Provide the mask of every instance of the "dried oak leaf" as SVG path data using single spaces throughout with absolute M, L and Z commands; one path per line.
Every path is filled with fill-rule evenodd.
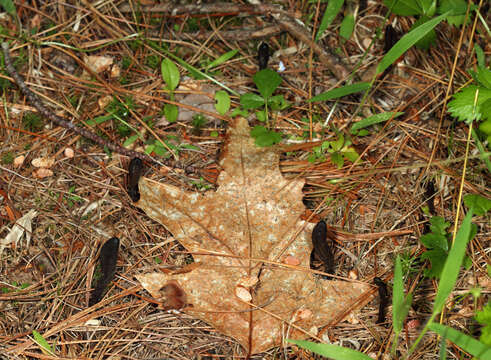
M 207 193 L 187 192 L 173 186 L 141 178 L 139 184 L 141 197 L 137 205 L 152 218 L 164 225 L 192 255 L 198 266 L 190 272 L 180 274 L 150 273 L 137 276 L 143 287 L 158 299 L 162 299 L 161 289 L 169 283 L 178 284 L 187 297 L 184 311 L 212 325 L 219 331 L 235 339 L 251 354 L 262 352 L 274 346 L 281 345 L 284 335 L 296 339 L 309 337 L 309 329 L 315 329 L 330 323 L 356 303 L 370 287 L 364 284 L 339 281 L 327 281 L 313 276 L 308 267 L 312 246 L 310 237 L 313 225 L 300 219 L 305 210 L 302 200 L 303 179 L 285 180 L 279 170 L 279 154 L 272 149 L 255 147 L 246 119 L 237 118 L 229 130 L 225 150 L 220 164 L 223 169 L 218 178 L 218 189 Z M 245 278 L 259 278 L 257 283 L 246 289 L 252 296 L 251 305 L 236 295 Z M 284 265 L 281 258 L 292 256 L 300 261 L 298 266 Z

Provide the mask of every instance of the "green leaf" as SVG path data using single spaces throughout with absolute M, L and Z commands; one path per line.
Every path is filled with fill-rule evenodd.
M 281 83 L 282 79 L 279 74 L 274 71 L 270 69 L 264 69 L 254 74 L 253 80 L 262 96 L 265 99 L 269 98 Z
M 491 135 L 491 118 L 490 118 L 480 124 L 479 129 L 481 131 L 487 135 Z M 489 109 L 486 110 L 491 111 L 491 100 L 489 100 L 485 102 L 485 104 L 489 103 Z M 483 106 L 484 108 L 484 103 Z M 487 106 L 486 108 L 488 108 Z
M 439 248 L 434 249 L 426 251 L 419 257 L 424 260 L 430 260 L 431 265 L 430 269 L 425 269 L 424 273 L 425 277 L 430 278 L 440 278 L 446 261 L 448 256 L 447 252 Z
M 265 110 L 261 110 L 256 112 L 256 117 L 259 121 L 264 122 L 268 121 L 267 120 L 267 114 Z
M 436 296 L 433 309 L 433 315 L 440 313 L 447 299 L 455 285 L 465 253 L 467 245 L 470 239 L 471 227 L 471 221 L 473 213 L 471 208 L 465 217 L 456 235 L 455 240 L 451 248 L 443 269 Z
M 441 14 L 448 12 L 453 16 L 460 15 L 465 15 L 465 14 L 467 10 L 467 2 L 464 0 L 440 0 L 439 3 L 438 9 L 438 13 Z
M 377 74 L 379 74 L 386 70 L 392 64 L 403 54 L 417 42 L 422 38 L 444 19 L 445 19 L 448 13 L 446 13 L 437 17 L 436 17 L 412 30 L 401 38 L 387 53 L 383 58 L 377 67 Z
M 55 355 L 52 348 L 51 347 L 47 341 L 40 333 L 35 330 L 33 330 L 33 336 L 35 341 L 40 347 L 43 353 L 47 355 Z
M 262 126 L 255 126 L 251 131 L 250 135 L 255 139 L 255 144 L 260 147 L 264 147 L 271 146 L 278 143 L 282 140 L 281 134 L 268 129 Z
M 339 134 L 339 138 L 335 140 L 329 142 L 331 147 L 334 151 L 338 151 L 341 150 L 344 144 L 344 136 L 341 134 Z
M 421 236 L 420 240 L 425 247 L 429 249 L 440 249 L 444 251 L 448 251 L 448 241 L 446 237 L 440 234 L 429 233 Z
M 446 220 L 442 217 L 438 216 L 433 216 L 430 220 L 430 231 L 436 234 L 446 235 L 447 234 L 447 230 L 446 230 L 450 225 L 450 223 L 445 221 Z
M 268 99 L 268 106 L 272 109 L 270 110 L 279 111 L 284 110 L 290 106 L 290 102 L 289 102 L 285 99 L 283 95 L 276 95 L 278 96 L 273 96 Z
M 464 203 L 469 209 L 472 208 L 474 213 L 479 216 L 485 215 L 491 208 L 491 200 L 476 194 L 468 194 L 464 196 Z
M 238 50 L 236 49 L 234 50 L 232 50 L 222 55 L 216 59 L 206 66 L 206 69 L 210 69 L 224 63 L 235 56 L 237 54 Z
M 223 115 L 229 111 L 231 102 L 230 97 L 227 92 L 223 90 L 220 90 L 215 93 L 215 98 L 216 102 L 215 107 L 219 114 Z
M 491 70 L 483 67 L 478 67 L 476 75 L 477 79 L 477 80 L 480 84 L 488 89 L 491 89 Z
M 301 340 L 295 340 L 287 339 L 287 343 L 288 342 L 295 344 L 301 348 L 309 350 L 317 354 L 322 356 L 331 358 L 335 360 L 344 360 L 348 359 L 353 360 L 373 360 L 370 357 L 358 351 L 336 345 L 328 344 L 319 344 L 307 341 Z
M 412 0 L 383 0 L 384 4 L 390 9 L 393 14 L 407 16 L 418 15 L 423 13 L 423 9 L 419 6 L 418 1 Z
M 489 346 L 491 346 L 491 301 L 488 302 L 481 311 L 476 312 L 475 320 L 484 326 L 481 331 L 480 341 Z
M 332 163 L 336 165 L 338 169 L 342 168 L 342 167 L 344 164 L 344 160 L 342 154 L 341 154 L 338 152 L 332 152 L 330 156 Z
M 161 66 L 161 71 L 163 79 L 167 86 L 167 90 L 174 91 L 177 87 L 179 83 L 180 79 L 180 74 L 178 69 L 176 65 L 170 59 L 166 58 L 162 61 Z
M 456 344 L 460 348 L 466 352 L 474 356 L 479 359 L 483 359 L 483 360 L 491 358 L 491 347 L 489 347 L 475 339 L 457 330 L 442 324 L 434 323 L 430 323 L 428 327 L 431 330 L 435 332 Z
M 340 26 L 340 28 L 339 32 L 340 36 L 346 40 L 349 40 L 352 35 L 354 28 L 355 23 L 355 19 L 353 14 L 349 14 L 344 17 L 344 18 Z
M 149 155 L 150 154 L 154 151 L 155 145 L 151 144 L 152 145 L 148 145 L 145 149 L 145 153 Z
M 240 96 L 240 104 L 246 109 L 254 109 L 263 106 L 265 102 L 263 97 L 253 93 L 247 93 Z
M 420 49 L 427 50 L 433 45 L 436 43 L 436 33 L 434 29 L 432 29 L 424 36 L 419 40 L 416 42 L 415 46 L 419 48 Z M 417 20 L 412 26 L 410 30 L 412 30 L 416 28 L 430 19 L 430 17 L 424 16 L 423 16 Z
M 474 85 L 470 85 L 453 95 L 453 100 L 448 103 L 448 112 L 454 117 L 461 121 L 470 122 L 474 120 L 480 120 L 482 116 L 491 116 L 491 115 L 483 113 L 481 108 L 484 103 L 491 98 L 491 89 L 480 87 Z M 474 105 L 477 91 L 478 92 L 476 106 Z
M 345 0 L 330 0 L 326 8 L 315 38 L 316 43 L 320 39 L 324 32 L 334 20 L 338 14 Z
M 308 100 L 308 102 L 323 101 L 331 100 L 355 93 L 359 92 L 364 91 L 370 88 L 370 83 L 366 82 L 362 82 L 358 83 L 342 86 L 344 87 L 334 89 L 320 94 Z
M 349 160 L 349 161 L 354 162 L 359 158 L 359 155 L 354 148 L 350 147 L 342 151 L 342 154 L 345 155 L 343 156 Z
M 128 138 L 128 139 L 124 141 L 123 146 L 123 147 L 127 147 L 134 143 L 139 137 L 138 135 L 134 135 Z
M 361 121 L 356 122 L 351 128 L 350 133 L 355 134 L 360 129 L 362 129 L 379 123 L 384 122 L 392 118 L 395 118 L 405 113 L 401 112 L 385 112 L 387 113 L 382 113 L 371 116 L 361 120 Z
M 0 6 L 3 7 L 8 14 L 15 18 L 17 13 L 16 14 L 16 9 L 14 4 L 13 1 L 9 0 L 0 0 Z
M 164 114 L 167 121 L 171 123 L 176 121 L 178 116 L 178 108 L 176 105 L 172 104 L 165 104 L 164 107 Z
M 478 45 L 480 44 L 475 43 L 474 45 L 474 49 L 475 51 L 478 64 L 478 67 L 485 67 L 485 57 L 483 49 Z

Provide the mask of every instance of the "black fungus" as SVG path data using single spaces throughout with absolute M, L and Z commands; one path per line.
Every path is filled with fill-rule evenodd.
M 128 178 L 128 193 L 133 202 L 137 202 L 140 198 L 140 195 L 138 183 L 143 171 L 143 163 L 141 159 L 137 158 L 133 158 L 130 162 L 128 170 L 129 173 Z
M 257 55 L 259 65 L 259 69 L 262 70 L 267 68 L 268 62 L 270 55 L 270 51 L 269 46 L 268 44 L 263 42 L 264 43 L 261 43 L 258 49 L 258 57 Z
M 432 215 L 435 215 L 434 196 L 436 192 L 435 186 L 433 181 L 429 180 L 426 186 L 426 188 L 425 195 L 429 211 Z
M 115 273 L 118 254 L 119 245 L 120 241 L 117 237 L 112 237 L 104 243 L 101 249 L 98 261 L 99 267 L 100 265 L 101 276 L 98 280 L 89 300 L 89 306 L 93 306 L 95 304 L 99 302 L 103 295 L 106 288 L 113 278 Z
M 376 323 L 379 324 L 385 322 L 386 312 L 386 308 L 388 304 L 389 300 L 388 292 L 386 283 L 380 278 L 379 277 L 375 277 L 374 279 L 374 283 L 378 286 L 379 298 L 380 296 L 379 310 L 378 317 Z
M 324 266 L 324 272 L 332 274 L 334 273 L 334 259 L 333 250 L 332 239 L 328 238 L 328 233 L 327 226 L 325 222 L 321 220 L 319 223 L 317 223 L 312 232 L 312 239 L 313 249 L 310 257 L 311 265 L 315 258 L 317 258 L 323 262 Z M 329 279 L 331 278 L 324 275 L 324 278 Z

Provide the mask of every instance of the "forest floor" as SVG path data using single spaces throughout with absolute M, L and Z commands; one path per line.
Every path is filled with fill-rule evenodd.
M 437 259 L 433 264 L 420 256 L 429 253 L 419 238 L 430 230 L 429 219 L 439 216 L 449 223 L 448 238 L 466 215 L 461 195 L 476 194 L 491 199 L 491 177 L 469 132 L 469 125 L 456 120 L 445 111 L 451 96 L 472 79 L 467 70 L 476 66 L 473 44 L 479 44 L 490 63 L 491 42 L 480 20 L 460 27 L 443 22 L 436 27 L 436 42 L 427 50 L 412 47 L 383 76 L 379 76 L 366 93 L 356 93 L 330 100 L 309 102 L 309 98 L 346 84 L 347 76 L 352 73 L 351 82 L 371 81 L 384 54 L 384 30 L 391 23 L 398 38 L 410 30 L 415 17 L 391 15 L 383 2 L 371 1 L 361 9 L 349 2 L 314 45 L 313 41 L 327 3 L 314 1 L 279 1 L 280 12 L 272 5 L 252 6 L 235 2 L 213 8 L 208 4 L 168 7 L 145 0 L 146 9 L 136 10 L 136 2 L 96 1 L 92 2 L 15 2 L 18 21 L 4 13 L 0 20 L 1 41 L 9 41 L 13 66 L 50 111 L 98 134 L 105 141 L 150 154 L 158 163 L 145 162 L 144 177 L 192 191 L 215 191 L 224 142 L 233 111 L 240 107 L 240 95 L 257 92 L 252 77 L 258 70 L 258 47 L 263 41 L 269 45 L 269 68 L 277 71 L 283 80 L 273 95 L 282 95 L 289 105 L 270 113 L 269 122 L 260 122 L 252 110 L 247 117 L 251 126 L 261 125 L 281 135 L 282 141 L 272 147 L 280 153 L 280 170 L 285 179 L 305 179 L 304 193 L 305 215 L 312 223 L 323 219 L 336 235 L 335 275 L 368 283 L 372 287 L 362 308 L 353 308 L 349 317 L 322 330 L 322 340 L 358 350 L 375 359 L 389 359 L 393 338 L 391 306 L 383 323 L 376 324 L 380 299 L 373 284 L 375 276 L 383 279 L 391 290 L 396 255 L 402 259 L 405 291 L 413 293 L 413 301 L 399 341 L 397 357 L 405 355 L 429 316 L 438 286 Z M 127 192 L 129 157 L 113 152 L 43 118 L 12 81 L 2 64 L 0 79 L 2 92 L 0 143 L 0 359 L 240 359 L 248 356 L 241 345 L 185 311 L 161 310 L 134 276 L 156 269 L 164 271 L 194 262 L 192 256 L 166 228 L 135 207 Z M 478 339 L 481 327 L 473 317 L 486 304 L 491 288 L 487 267 L 491 245 L 489 214 L 472 218 L 479 230 L 468 246 L 467 259 L 440 321 Z M 104 241 L 116 235 L 120 240 L 116 274 L 101 303 L 88 307 L 99 250 Z M 161 64 L 169 53 L 209 76 L 204 79 L 171 57 L 180 72 L 180 82 L 172 95 L 165 88 Z M 249 357 L 255 359 L 320 359 L 309 351 L 286 345 Z M 410 359 L 439 359 L 440 341 L 435 333 L 428 332 Z M 351 132 L 353 124 L 374 114 L 402 112 L 368 128 L 365 136 Z M 228 87 L 232 106 L 222 115 L 215 108 L 215 93 Z M 354 29 L 348 40 L 340 37 L 340 23 L 348 14 L 354 14 Z M 446 350 L 448 359 L 472 358 L 450 342 Z M 33 329 L 43 335 L 54 355 L 33 341 Z M 176 105 L 179 113 L 175 122 L 169 114 L 176 109 L 169 105 Z M 474 288 L 482 289 L 479 298 L 469 295 Z M 360 157 L 355 163 L 349 156 L 355 151 Z M 489 11 L 483 18 L 490 24 Z

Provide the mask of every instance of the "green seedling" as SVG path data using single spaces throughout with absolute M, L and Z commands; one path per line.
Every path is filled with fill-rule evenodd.
M 287 108 L 290 104 L 286 101 L 282 95 L 272 96 L 272 95 L 282 81 L 281 77 L 274 71 L 270 69 L 264 69 L 253 75 L 253 80 L 259 90 L 259 94 L 251 93 L 247 93 L 240 96 L 240 102 L 242 109 L 238 111 L 243 117 L 248 115 L 247 110 L 253 110 L 257 109 L 256 116 L 259 121 L 266 123 L 266 127 L 262 126 L 256 126 L 251 132 L 251 136 L 255 138 L 256 145 L 261 146 L 270 146 L 281 141 L 281 135 L 269 129 L 269 110 L 280 111 Z M 235 111 L 232 115 L 237 114 Z
M 166 84 L 166 90 L 168 91 L 169 95 L 171 101 L 175 101 L 174 92 L 178 85 L 180 81 L 180 74 L 178 69 L 176 65 L 169 58 L 165 58 L 161 64 L 161 71 L 163 79 Z M 164 113 L 166 120 L 171 123 L 176 121 L 178 116 L 178 107 L 174 104 L 164 104 Z
M 345 138 L 342 133 L 338 133 L 338 139 L 329 141 L 325 141 L 319 146 L 313 147 L 312 152 L 308 159 L 309 162 L 314 163 L 318 161 L 326 161 L 326 155 L 329 154 L 332 163 L 336 165 L 339 169 L 344 165 L 344 161 L 347 160 L 354 162 L 358 159 L 359 156 L 355 149 L 351 146 L 352 142 L 349 138 Z
M 206 117 L 201 114 L 197 114 L 193 116 L 192 121 L 193 130 L 191 131 L 195 134 L 199 134 L 201 132 L 201 128 L 205 126 L 207 122 L 207 121 Z
M 29 112 L 25 113 L 22 118 L 22 122 L 24 129 L 34 132 L 38 131 L 42 129 L 44 125 L 44 123 L 40 115 L 36 113 Z

